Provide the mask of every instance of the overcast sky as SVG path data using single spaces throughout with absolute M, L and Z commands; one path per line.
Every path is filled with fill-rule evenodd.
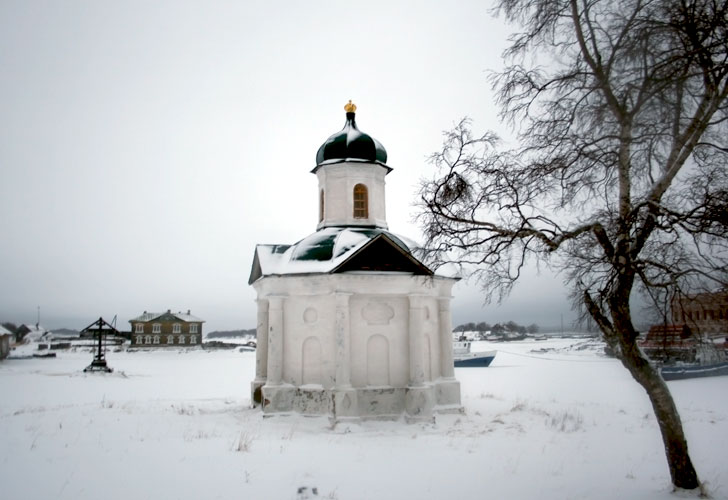
M 311 172 L 320 143 L 345 125 L 344 104 L 351 98 L 357 105 L 357 126 L 384 144 L 392 171 L 387 177 L 387 217 L 390 230 L 419 241 L 421 234 L 412 221 L 418 179 L 433 173 L 425 158 L 441 146 L 441 133 L 467 114 L 479 130 L 501 130 L 485 70 L 498 69 L 509 28 L 489 13 L 489 1 L 250 2 L 240 1 L 4 1 L 0 1 L 0 273 L 0 321 L 35 322 L 39 305 L 43 326 L 82 328 L 97 318 L 118 316 L 118 326 L 127 329 L 129 319 L 145 311 L 188 310 L 206 320 L 205 331 L 255 327 L 255 293 L 247 283 L 256 243 L 290 244 L 315 231 L 317 220 L 317 179 Z M 459 284 L 454 290 L 453 322 L 500 321 L 554 325 L 573 316 L 558 277 L 531 273 L 502 307 L 484 307 L 475 285 Z

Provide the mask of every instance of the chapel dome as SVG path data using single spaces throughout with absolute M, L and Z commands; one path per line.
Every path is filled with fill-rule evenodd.
M 346 114 L 346 122 L 342 130 L 329 137 L 318 150 L 316 157 L 317 166 L 327 161 L 333 163 L 348 160 L 353 160 L 375 162 L 386 164 L 387 153 L 384 147 L 375 139 L 357 128 L 355 120 L 356 107 L 351 101 L 345 106 Z

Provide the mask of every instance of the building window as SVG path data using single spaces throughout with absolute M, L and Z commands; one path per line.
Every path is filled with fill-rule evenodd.
M 145 338 L 145 344 L 151 344 L 152 342 L 152 337 L 150 335 L 146 335 Z
M 353 195 L 354 208 L 353 213 L 354 218 L 368 218 L 368 200 L 367 189 L 365 185 L 361 184 L 357 184 L 354 188 Z
M 173 324 L 173 333 L 179 334 L 180 332 L 181 334 L 181 325 L 177 323 Z
M 180 335 L 179 338 L 179 344 L 185 344 L 185 337 L 184 335 Z
M 324 191 L 323 188 L 320 192 L 319 216 L 319 222 L 323 221 L 324 217 Z
M 160 337 L 159 335 L 155 335 L 153 338 L 153 343 L 155 344 L 159 344 L 160 342 Z
M 152 333 L 161 333 L 161 324 L 157 323 L 156 322 L 153 326 Z
M 167 340 L 167 344 L 173 344 L 174 338 L 172 335 L 168 335 Z
M 144 333 L 144 327 L 143 323 L 136 323 L 135 328 L 135 333 Z
M 192 333 L 198 333 L 198 324 L 190 324 L 189 328 L 189 332 Z
M 142 338 L 144 338 L 140 335 L 137 335 L 136 338 L 136 344 L 142 344 Z
M 190 335 L 190 344 L 196 344 L 197 342 L 197 340 L 196 335 Z

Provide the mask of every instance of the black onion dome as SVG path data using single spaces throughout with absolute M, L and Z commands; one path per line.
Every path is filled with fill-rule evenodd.
M 356 128 L 355 115 L 356 106 L 350 102 L 345 106 L 346 112 L 346 122 L 342 130 L 331 136 L 322 144 L 317 153 L 316 158 L 317 165 L 330 160 L 340 160 L 353 159 L 369 161 L 386 164 L 387 156 L 385 148 L 375 139 Z

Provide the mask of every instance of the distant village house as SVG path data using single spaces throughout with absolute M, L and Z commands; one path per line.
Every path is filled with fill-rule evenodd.
M 15 334 L 17 343 L 32 342 L 37 342 L 41 340 L 41 338 L 48 334 L 50 332 L 43 327 L 37 324 L 33 325 L 24 324 L 17 328 Z
M 11 332 L 1 325 L 0 326 L 0 359 L 3 359 L 7 357 L 10 351 L 10 345 L 13 339 L 13 334 Z
M 193 346 L 202 344 L 202 325 L 205 321 L 192 315 L 189 310 L 185 313 L 173 313 L 169 310 L 163 313 L 155 313 L 145 312 L 138 317 L 130 320 L 131 326 L 131 346 L 157 347 L 174 346 Z

